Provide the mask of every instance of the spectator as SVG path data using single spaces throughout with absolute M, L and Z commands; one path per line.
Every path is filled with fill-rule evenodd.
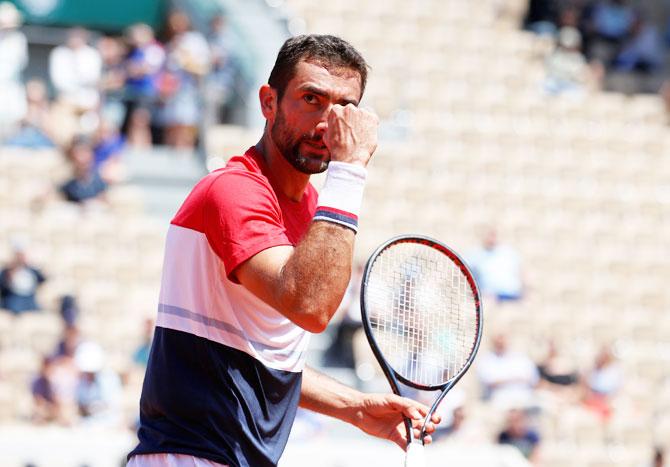
M 585 388 L 585 394 L 584 403 L 586 407 L 599 415 L 604 420 L 608 420 L 612 413 L 611 400 L 622 386 L 623 380 L 623 373 L 610 348 L 606 346 L 601 348 L 596 356 L 593 367 L 586 375 L 584 379 Z
M 99 93 L 98 89 L 102 70 L 102 61 L 98 51 L 87 44 L 89 35 L 86 30 L 79 28 L 71 29 L 68 34 L 66 43 L 53 49 L 49 57 L 49 72 L 51 80 L 57 93 L 57 99 L 71 109 L 78 115 L 85 114 L 96 109 L 99 103 Z
M 153 123 L 151 111 L 146 107 L 137 107 L 132 110 L 128 119 L 126 122 L 125 131 L 127 141 L 129 145 L 135 148 L 149 148 L 152 146 L 154 138 L 152 128 Z
M 105 366 L 105 356 L 101 347 L 93 342 L 85 342 L 80 345 L 76 352 L 75 359 L 80 375 L 76 390 L 76 397 L 79 414 L 85 423 L 103 426 L 115 426 L 120 424 L 121 418 L 120 404 L 121 400 L 121 382 L 117 374 Z
M 558 0 L 530 0 L 528 10 L 524 22 L 524 27 L 529 30 L 539 35 L 550 35 L 552 36 L 556 34 L 560 7 Z
M 211 56 L 211 69 L 207 79 L 207 92 L 206 105 L 208 109 L 207 123 L 214 124 L 224 120 L 221 114 L 231 100 L 237 72 L 237 67 L 233 51 L 234 47 L 234 39 L 227 26 L 225 15 L 214 15 L 210 23 L 210 31 L 207 39 Z
M 54 352 L 51 358 L 52 362 L 52 368 L 50 377 L 50 381 L 56 400 L 58 401 L 60 413 L 60 422 L 66 424 L 72 424 L 76 419 L 76 389 L 79 376 L 79 371 L 75 363 L 74 358 L 81 341 L 79 330 L 76 326 L 64 326 L 63 335 Z
M 484 392 L 484 400 L 491 400 L 494 404 L 504 408 L 515 407 L 537 408 L 536 398 L 534 390 L 539 381 L 539 376 L 537 368 L 530 358 L 524 354 L 509 350 L 506 337 L 502 334 L 497 334 L 493 339 L 492 351 L 483 354 L 479 359 L 477 366 L 477 373 Z
M 80 203 L 88 202 L 93 200 L 100 199 L 106 190 L 107 186 L 100 176 L 94 165 L 94 156 L 92 144 L 85 138 L 77 137 L 72 143 L 67 152 L 68 158 L 72 164 L 74 173 L 73 178 L 66 182 L 60 189 L 61 192 L 68 201 Z
M 597 0 L 587 11 L 585 21 L 585 32 L 589 43 L 588 57 L 609 65 L 621 46 L 632 30 L 636 20 L 636 12 L 627 0 Z
M 635 72 L 645 74 L 651 74 L 657 72 L 662 66 L 665 59 L 665 53 L 661 35 L 656 26 L 646 21 L 639 16 L 634 23 L 630 34 L 622 45 L 621 49 L 613 61 L 613 69 L 617 71 L 628 72 Z
M 579 95 L 583 94 L 589 79 L 589 68 L 585 58 L 581 52 L 581 35 L 577 29 L 570 27 L 562 27 L 558 35 L 557 47 L 549 56 L 546 61 L 546 74 L 545 89 L 547 93 L 553 95 L 568 94 Z
M 120 133 L 119 129 L 109 120 L 103 116 L 94 137 L 94 158 L 93 169 L 98 172 L 103 180 L 107 183 L 112 184 L 121 181 L 124 177 L 122 161 L 122 155 L 126 147 L 126 138 Z
M 62 336 L 55 349 L 53 355 L 54 358 L 67 357 L 74 358 L 77 349 L 82 342 L 81 335 L 79 329 L 76 325 L 70 325 L 66 323 L 63 330 Z
M 497 233 L 494 229 L 489 229 L 485 234 L 480 248 L 470 253 L 467 257 L 467 262 L 472 269 L 481 291 L 484 296 L 490 296 L 495 298 L 499 301 L 517 300 L 522 298 L 523 290 L 520 261 L 516 252 L 510 247 L 499 244 Z
M 651 465 L 653 467 L 663 467 L 665 466 L 664 457 L 664 451 L 662 448 L 658 447 L 654 449 L 654 454 L 653 459 Z
M 7 140 L 6 145 L 36 149 L 43 148 L 53 148 L 55 145 L 50 135 L 52 131 L 51 115 L 46 86 L 43 81 L 36 79 L 32 79 L 27 82 L 25 87 L 27 102 L 27 110 L 25 115 L 21 122 L 19 130 Z
M 78 318 L 79 312 L 79 308 L 75 297 L 71 295 L 65 295 L 61 297 L 60 306 L 60 314 L 66 327 L 70 328 L 74 328 L 76 324 Z
M 161 72 L 165 59 L 165 53 L 161 44 L 155 40 L 153 29 L 148 25 L 140 23 L 130 27 L 127 32 L 127 38 L 129 45 L 129 51 L 124 63 L 126 80 L 125 85 L 126 108 L 122 130 L 132 144 L 136 141 L 150 143 L 155 139 L 155 135 L 158 131 L 156 125 L 155 118 Z
M 126 93 L 131 100 L 145 102 L 154 100 L 158 94 L 158 80 L 165 58 L 165 53 L 161 44 L 155 39 L 153 29 L 148 25 L 140 23 L 130 27 L 127 32 L 127 38 L 130 48 L 124 64 L 126 81 L 125 80 Z
M 338 312 L 340 319 L 337 325 L 335 335 L 331 344 L 324 354 L 323 358 L 325 366 L 355 369 L 356 365 L 354 354 L 353 343 L 354 335 L 362 329 L 362 322 L 360 304 L 360 288 L 363 271 L 363 265 L 358 263 L 353 272 L 349 284 L 344 296 Z
M 46 279 L 42 272 L 28 263 L 25 247 L 22 243 L 17 241 L 13 246 L 14 252 L 13 260 L 0 271 L 0 291 L 1 307 L 6 309 L 15 314 L 19 314 L 28 311 L 39 310 L 40 308 L 36 301 L 36 293 L 38 288 Z
M 537 364 L 538 373 L 540 378 L 538 386 L 537 396 L 539 401 L 541 401 L 542 408 L 549 413 L 558 413 L 568 406 L 579 405 L 581 394 L 580 375 L 576 368 L 574 361 L 563 355 L 555 341 L 551 339 L 547 342 L 548 346 L 547 352 L 543 359 Z
M 142 343 L 138 347 L 133 354 L 133 362 L 137 365 L 146 368 L 148 361 L 152 343 L 154 331 L 154 322 L 152 318 L 147 318 L 144 323 L 144 328 L 143 339 Z
M 37 79 L 32 79 L 26 82 L 26 90 L 28 106 L 26 121 L 31 125 L 42 130 L 48 134 L 48 121 L 50 117 L 50 104 L 48 98 L 48 92 L 46 84 L 43 80 Z
M 24 88 L 22 82 L 22 73 L 28 62 L 28 52 L 27 41 L 23 33 L 18 29 L 22 22 L 21 14 L 12 3 L 6 1 L 0 3 L 0 103 L 0 141 L 13 132 L 20 121 L 26 114 L 26 101 Z
M 442 420 L 441 424 L 436 427 L 436 431 L 432 435 L 433 441 L 443 441 L 461 444 L 477 444 L 487 442 L 486 438 L 481 427 L 469 417 L 466 407 L 466 393 L 461 387 L 455 387 L 450 391 L 437 408 L 437 414 L 441 416 Z M 429 403 L 433 403 L 429 396 L 422 402 Z
M 514 409 L 508 412 L 505 426 L 498 436 L 498 443 L 501 444 L 511 445 L 515 447 L 533 464 L 537 464 L 540 440 L 540 436 L 537 431 L 530 427 L 528 421 L 527 417 L 522 410 Z
M 52 382 L 54 364 L 54 358 L 45 356 L 42 361 L 39 373 L 32 383 L 31 388 L 34 406 L 32 420 L 37 423 L 42 423 L 56 421 L 60 418 L 60 405 L 55 392 Z
M 616 42 L 621 41 L 631 31 L 635 18 L 635 12 L 628 0 L 600 0 L 595 2 L 591 15 L 594 30 L 597 35 L 604 39 Z
M 568 4 L 564 5 L 560 12 L 558 25 L 559 29 L 565 27 L 570 27 L 579 29 L 581 25 L 582 15 L 583 11 L 579 7 L 577 4 Z
M 443 418 L 445 427 L 436 429 L 436 431 L 432 436 L 434 441 L 444 438 L 451 437 L 455 437 L 463 431 L 463 427 L 465 420 L 465 409 L 463 405 L 454 406 L 449 412 L 440 411 L 440 414 Z M 448 418 L 444 419 L 444 413 L 448 414 Z
M 122 42 L 114 37 L 104 36 L 97 41 L 97 49 L 102 61 L 102 66 L 100 84 L 101 98 L 102 100 L 101 111 L 103 119 L 109 120 L 114 126 L 119 127 L 122 125 L 125 117 L 125 107 L 123 102 L 126 77 L 126 71 L 124 62 L 126 51 Z
M 171 13 L 168 19 L 168 27 L 171 39 L 167 45 L 168 52 L 166 66 L 165 78 L 177 84 L 163 91 L 165 106 L 163 110 L 163 121 L 166 131 L 165 140 L 168 145 L 181 149 L 194 149 L 200 124 L 202 103 L 200 97 L 201 80 L 208 73 L 210 65 L 209 48 L 206 40 L 199 32 L 192 30 L 190 21 L 187 15 L 179 10 Z
M 579 381 L 579 375 L 572 362 L 563 356 L 561 354 L 554 340 L 550 340 L 548 344 L 548 351 L 546 357 L 538 365 L 538 370 L 541 381 L 545 387 L 552 389 L 560 389 L 575 386 Z

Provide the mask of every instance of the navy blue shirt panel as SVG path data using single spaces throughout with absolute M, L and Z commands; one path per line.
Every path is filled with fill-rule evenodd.
M 157 327 L 150 354 L 140 402 L 140 427 L 138 431 L 139 445 L 128 455 L 159 453 L 187 454 L 236 467 L 275 467 L 286 444 L 299 402 L 302 373 L 270 369 L 246 353 L 188 333 Z

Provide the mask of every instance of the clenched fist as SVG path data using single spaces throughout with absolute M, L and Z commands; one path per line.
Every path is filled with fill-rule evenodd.
M 377 134 L 379 119 L 374 113 L 357 107 L 352 104 L 345 105 L 334 105 L 328 117 L 328 126 L 323 138 L 331 156 L 331 161 L 340 161 L 359 165 L 366 167 L 377 146 Z

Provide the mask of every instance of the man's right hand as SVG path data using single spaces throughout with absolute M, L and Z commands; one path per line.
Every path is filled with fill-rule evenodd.
M 325 145 L 327 146 L 331 156 L 331 161 L 336 161 L 350 163 L 366 167 L 377 146 L 377 131 L 380 119 L 372 112 L 349 104 L 345 106 L 339 105 L 333 106 L 328 117 L 328 127 L 323 137 Z

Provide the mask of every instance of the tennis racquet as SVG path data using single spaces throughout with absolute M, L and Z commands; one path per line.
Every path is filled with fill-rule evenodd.
M 475 358 L 482 335 L 483 314 L 479 291 L 473 276 L 459 256 L 445 245 L 427 236 L 406 236 L 394 237 L 378 247 L 367 262 L 362 279 L 361 294 L 361 307 L 363 326 L 370 345 L 394 393 L 404 397 L 400 384 L 423 391 L 442 391 L 432 405 L 420 431 L 420 439 L 414 439 L 412 423 L 408 417 L 404 420 L 408 442 L 405 461 L 405 467 L 421 467 L 425 464 L 423 440 L 426 433 L 426 424 L 448 392 L 466 372 Z

